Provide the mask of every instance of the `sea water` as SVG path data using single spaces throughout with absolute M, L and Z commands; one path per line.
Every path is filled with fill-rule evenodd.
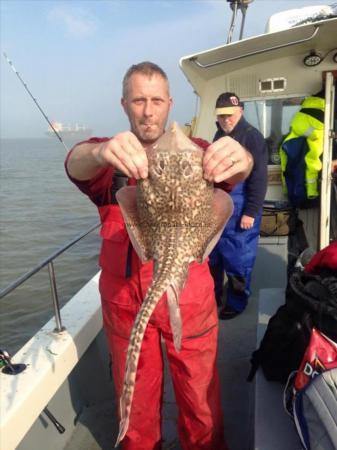
M 42 139 L 6 139 L 0 141 L 0 287 L 1 291 L 16 279 L 37 265 L 55 251 L 98 221 L 97 209 L 68 179 L 64 169 L 65 149 L 56 139 L 44 138 Z M 0 347 L 13 354 L 48 320 L 53 316 L 52 301 L 49 280 L 48 270 L 45 268 L 20 287 L 0 300 Z M 98 271 L 98 257 L 100 240 L 97 229 L 58 258 L 54 264 L 59 300 L 62 305 L 87 281 Z

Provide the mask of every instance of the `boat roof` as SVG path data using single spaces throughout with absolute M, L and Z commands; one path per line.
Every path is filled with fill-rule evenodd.
M 288 29 L 295 26 L 302 25 L 308 23 L 312 23 L 334 17 L 337 17 L 337 3 L 330 5 L 314 5 L 292 9 L 279 12 L 272 15 L 269 19 L 266 26 L 266 32 L 277 31 Z
M 198 95 L 202 94 L 203 87 L 207 82 L 225 74 L 239 70 L 252 65 L 286 57 L 300 55 L 313 50 L 326 54 L 327 51 L 337 50 L 336 41 L 337 17 L 316 22 L 297 26 L 289 29 L 264 34 L 240 40 L 240 41 L 222 45 L 208 50 L 182 57 L 179 62 L 181 68 L 189 81 Z

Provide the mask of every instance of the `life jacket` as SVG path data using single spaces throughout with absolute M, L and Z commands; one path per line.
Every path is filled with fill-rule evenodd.
M 320 157 L 323 151 L 324 117 L 325 99 L 318 97 L 312 96 L 307 98 L 302 102 L 301 109 L 293 117 L 290 127 L 290 131 L 283 141 L 280 148 L 281 168 L 283 191 L 288 197 L 291 204 L 296 207 L 308 206 L 308 203 L 319 196 L 319 174 L 322 168 L 322 163 Z

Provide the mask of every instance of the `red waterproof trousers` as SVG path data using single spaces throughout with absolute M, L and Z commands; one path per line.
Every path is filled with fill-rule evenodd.
M 161 338 L 164 338 L 179 413 L 178 424 L 180 442 L 183 450 L 227 450 L 223 434 L 223 417 L 221 412 L 219 381 L 216 365 L 217 337 L 218 327 L 217 313 L 213 290 L 213 282 L 210 275 L 207 262 L 201 264 L 191 263 L 187 282 L 181 293 L 180 303 L 183 327 L 182 349 L 179 353 L 174 349 L 165 295 L 159 302 L 151 318 L 144 337 L 139 361 L 134 395 L 128 432 L 120 445 L 123 450 L 161 450 L 161 405 L 163 394 L 163 360 Z M 125 277 L 129 240 L 119 208 L 115 205 L 106 205 L 99 208 L 102 222 L 101 234 L 103 241 L 100 259 L 102 270 L 100 281 L 104 325 L 112 360 L 112 368 L 117 397 L 121 394 L 123 382 L 128 342 L 133 324 L 152 278 L 152 263 L 142 264 L 136 254 L 132 251 L 131 264 L 131 276 Z

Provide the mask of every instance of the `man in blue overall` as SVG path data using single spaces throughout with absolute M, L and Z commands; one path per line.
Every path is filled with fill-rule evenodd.
M 268 155 L 266 142 L 262 134 L 245 120 L 243 116 L 243 105 L 237 95 L 233 93 L 227 92 L 220 95 L 216 102 L 217 125 L 218 129 L 214 137 L 213 142 L 224 136 L 229 136 L 237 141 L 253 155 L 254 165 L 252 172 L 245 182 L 237 184 L 230 193 L 234 203 L 234 212 L 225 229 L 217 245 L 210 256 L 210 267 L 215 283 L 215 292 L 218 305 L 222 307 L 219 313 L 220 319 L 225 320 L 233 318 L 242 312 L 246 307 L 250 293 L 250 287 L 251 275 L 256 256 L 263 204 L 267 187 L 267 165 Z M 222 304 L 224 296 L 224 272 L 228 277 L 226 301 L 224 307 Z

